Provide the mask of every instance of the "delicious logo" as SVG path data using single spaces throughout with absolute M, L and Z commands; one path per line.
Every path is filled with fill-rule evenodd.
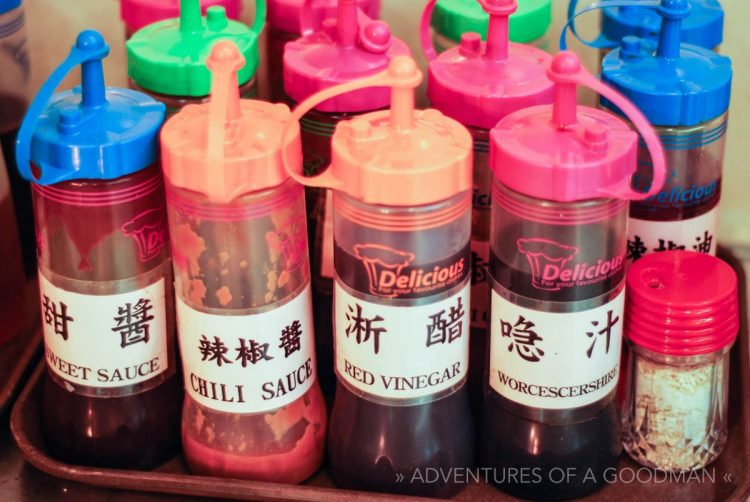
M 146 262 L 159 255 L 166 242 L 166 219 L 164 209 L 152 209 L 142 213 L 127 223 L 122 228 L 122 232 L 126 235 L 131 237 L 136 241 L 139 251 L 139 258 L 141 262 Z
M 422 267 L 409 266 L 415 259 L 415 255 L 410 252 L 396 250 L 386 246 L 375 244 L 359 244 L 354 246 L 356 257 L 363 263 L 368 275 L 370 292 L 375 295 L 393 298 L 407 296 L 421 296 L 428 293 L 432 294 L 440 289 L 451 287 L 462 279 L 468 274 L 467 257 L 463 254 L 454 260 Z
M 600 259 L 591 264 L 584 262 L 577 263 L 572 266 L 568 266 L 572 259 L 579 254 L 579 248 L 568 246 L 546 239 L 519 239 L 516 244 L 520 252 L 525 255 L 530 265 L 532 276 L 532 286 L 537 289 L 548 291 L 558 291 L 565 287 L 578 287 L 591 285 L 607 279 L 621 271 L 624 263 L 624 256 L 620 255 L 608 260 Z

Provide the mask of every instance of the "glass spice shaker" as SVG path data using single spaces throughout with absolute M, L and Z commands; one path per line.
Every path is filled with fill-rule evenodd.
M 293 116 L 298 120 L 319 103 L 348 92 L 381 87 L 391 88 L 391 110 L 369 113 L 339 124 L 332 139 L 332 165 L 316 177 L 306 177 L 286 164 L 290 174 L 302 184 L 333 189 L 334 268 L 334 340 L 337 389 L 330 420 L 328 444 L 329 471 L 335 483 L 343 487 L 414 495 L 450 497 L 465 486 L 452 479 L 431 482 L 417 476 L 429 468 L 445 472 L 473 465 L 474 432 L 467 391 L 469 334 L 471 198 L 472 138 L 463 126 L 434 109 L 421 111 L 414 108 L 414 92 L 423 79 L 413 60 L 406 56 L 396 56 L 385 72 L 324 90 L 300 104 Z
M 338 0 L 267 0 L 268 8 L 268 21 L 266 54 L 264 54 L 264 63 L 268 67 L 270 100 L 275 102 L 284 100 L 283 66 L 283 59 L 286 44 L 299 38 L 320 30 L 325 19 L 337 18 Z M 380 0 L 358 0 L 357 5 L 371 19 L 379 19 L 381 4 Z
M 303 187 L 291 179 L 280 163 L 280 150 L 288 150 L 301 163 L 299 135 L 281 145 L 280 137 L 292 114 L 286 105 L 240 99 L 235 76 L 245 62 L 232 41 L 216 43 L 207 62 L 213 78 L 210 103 L 188 107 L 168 120 L 162 131 L 163 166 L 167 183 L 167 200 L 174 255 L 179 336 L 186 390 L 182 427 L 183 449 L 187 463 L 193 473 L 288 483 L 301 483 L 319 468 L 324 454 L 327 411 L 317 379 L 309 263 L 307 253 Z
M 146 26 L 161 21 L 179 17 L 180 11 L 180 0 L 120 0 L 120 16 L 125 25 L 125 32 L 126 40 L 130 39 L 137 31 Z M 242 8 L 242 0 L 200 0 L 201 10 L 204 16 L 210 6 L 223 6 L 229 19 L 240 20 Z
M 612 50 L 620 46 L 622 40 L 629 36 L 639 37 L 652 46 L 656 44 L 660 35 L 662 19 L 653 8 L 655 1 L 649 2 L 641 0 L 608 0 L 594 4 L 578 11 L 578 0 L 570 0 L 568 7 L 568 21 L 574 34 L 578 37 L 573 19 L 579 15 L 594 9 L 602 9 L 600 28 L 601 33 L 592 41 L 587 41 L 583 44 L 599 49 L 599 63 Z M 683 43 L 693 45 L 717 52 L 723 40 L 724 24 L 724 11 L 719 0 L 687 0 L 690 10 L 681 27 L 681 38 Z
M 479 33 L 482 39 L 486 39 L 488 31 L 489 18 L 485 9 L 474 0 L 438 0 L 435 9 L 435 14 L 431 20 L 433 42 L 437 51 L 441 52 L 459 45 L 465 32 Z M 547 33 L 552 21 L 552 0 L 519 0 L 518 9 L 510 18 L 510 40 L 516 43 L 530 45 L 545 51 L 550 50 L 550 41 Z M 491 5 L 496 2 L 482 0 L 482 5 Z
M 46 444 L 57 459 L 81 465 L 150 469 L 175 454 L 179 441 L 179 412 L 182 394 L 176 367 L 171 264 L 163 179 L 159 167 L 158 134 L 164 120 L 166 106 L 139 92 L 106 86 L 101 62 L 110 50 L 97 31 L 81 31 L 70 53 L 44 84 L 29 109 L 19 132 L 16 152 L 20 174 L 32 182 L 37 233 L 41 314 L 47 367 L 44 387 L 42 424 Z M 82 86 L 69 91 L 52 94 L 68 72 L 80 65 Z
M 188 104 L 197 104 L 209 101 L 211 77 L 205 63 L 212 47 L 218 40 L 230 40 L 238 46 L 247 63 L 238 73 L 238 84 L 241 97 L 255 97 L 257 93 L 256 73 L 259 62 L 258 38 L 265 22 L 265 0 L 256 0 L 255 15 L 253 26 L 249 27 L 240 22 L 229 19 L 223 6 L 208 7 L 205 18 L 201 14 L 200 0 L 180 0 L 179 17 L 151 24 L 136 32 L 126 43 L 128 62 L 129 87 L 147 94 L 166 104 L 168 117 Z
M 738 282 L 734 269 L 715 257 L 684 251 L 669 251 L 644 257 L 629 268 L 627 279 L 627 296 L 624 333 L 628 343 L 627 382 L 622 417 L 624 448 L 633 459 L 643 465 L 654 469 L 677 472 L 703 468 L 718 458 L 727 442 L 730 350 L 738 334 L 739 326 Z
M 486 43 L 481 43 L 478 33 L 464 33 L 460 46 L 437 55 L 430 39 L 429 24 L 437 0 L 432 0 L 426 4 L 421 23 L 421 37 L 424 51 L 429 63 L 428 95 L 432 107 L 463 124 L 472 135 L 474 142 L 472 237 L 471 245 L 472 263 L 472 286 L 470 314 L 471 337 L 469 389 L 474 409 L 478 411 L 481 404 L 489 311 L 489 248 L 492 181 L 492 171 L 488 168 L 489 148 L 489 130 L 508 114 L 527 107 L 552 103 L 553 85 L 545 72 L 553 57 L 533 46 L 510 43 L 508 36 L 509 21 L 520 4 L 514 0 L 479 0 L 489 17 Z
M 386 69 L 392 58 L 398 55 L 409 55 L 409 50 L 405 43 L 392 36 L 388 25 L 382 21 L 369 20 L 358 8 L 356 0 L 338 0 L 333 4 L 339 6 L 335 18 L 328 20 L 318 31 L 307 26 L 308 20 L 315 17 L 314 0 L 304 0 L 302 7 L 302 21 L 307 35 L 287 44 L 284 51 L 284 83 L 285 99 L 292 105 L 303 101 L 317 92 L 339 84 L 370 76 Z M 316 331 L 321 384 L 326 395 L 331 397 L 334 393 L 332 317 L 334 259 L 332 201 L 330 191 L 317 187 L 305 187 L 314 298 Z M 367 89 L 341 95 L 321 103 L 303 117 L 300 122 L 304 173 L 312 177 L 327 168 L 331 161 L 331 138 L 338 122 L 387 107 L 390 95 L 388 89 Z

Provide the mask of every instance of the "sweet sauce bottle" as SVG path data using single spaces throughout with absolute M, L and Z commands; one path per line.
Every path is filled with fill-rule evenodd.
M 430 22 L 432 29 L 432 40 L 437 51 L 441 52 L 460 45 L 464 34 L 468 32 L 480 33 L 482 40 L 486 40 L 490 19 L 485 8 L 473 0 L 437 0 L 435 7 L 435 13 Z M 510 40 L 516 43 L 527 44 L 546 51 L 550 49 L 550 41 L 547 33 L 552 21 L 552 0 L 520 0 L 518 4 L 518 9 L 510 18 Z
M 16 150 L 20 173 L 33 184 L 39 265 L 40 304 L 47 366 L 43 400 L 43 434 L 53 456 L 68 463 L 106 467 L 149 469 L 177 452 L 181 385 L 176 371 L 171 267 L 163 182 L 159 166 L 157 136 L 165 115 L 164 105 L 139 92 L 105 86 L 101 61 L 110 51 L 99 33 L 87 30 L 78 35 L 75 47 L 38 92 L 21 127 Z M 55 89 L 70 70 L 81 65 L 82 87 L 52 95 Z
M 241 97 L 255 97 L 257 93 L 256 71 L 259 63 L 258 38 L 265 22 L 266 0 L 256 0 L 254 22 L 252 28 L 230 19 L 222 6 L 208 7 L 205 18 L 201 16 L 201 6 L 199 0 L 180 0 L 179 17 L 151 24 L 137 31 L 127 43 L 129 86 L 134 89 L 144 92 L 167 105 L 169 116 L 188 104 L 204 103 L 209 100 L 211 81 L 206 62 L 212 47 L 218 40 L 230 40 L 238 46 L 247 63 L 238 73 L 238 82 Z
M 384 73 L 324 90 L 300 104 L 292 116 L 298 120 L 322 102 L 348 92 L 377 87 L 391 87 L 391 109 L 362 115 L 339 124 L 333 137 L 331 167 L 314 177 L 304 177 L 299 169 L 286 164 L 291 175 L 305 185 L 333 189 L 334 250 L 334 318 L 335 368 L 338 382 L 330 423 L 328 444 L 329 472 L 335 483 L 342 487 L 416 495 L 451 496 L 463 487 L 451 479 L 431 483 L 417 474 L 428 468 L 440 469 L 463 468 L 473 465 L 474 435 L 466 384 L 469 342 L 471 195 L 472 138 L 463 126 L 435 110 L 414 111 L 414 91 L 423 79 L 413 60 L 406 56 L 396 56 Z
M 311 33 L 287 44 L 284 53 L 284 85 L 287 101 L 293 104 L 303 101 L 315 93 L 339 84 L 370 76 L 386 69 L 391 59 L 397 55 L 409 55 L 409 50 L 403 42 L 391 36 L 390 29 L 385 22 L 369 20 L 358 8 L 355 0 L 339 0 L 335 19 L 328 20 L 318 32 L 309 27 L 304 30 Z M 333 395 L 335 387 L 333 368 L 332 308 L 333 290 L 333 234 L 332 199 L 327 190 L 317 187 L 306 187 L 306 195 L 309 239 L 312 270 L 318 355 L 321 369 L 320 378 L 326 395 Z M 305 175 L 316 175 L 331 163 L 331 137 L 339 121 L 367 112 L 387 108 L 390 96 L 388 89 L 369 89 L 345 94 L 326 101 L 307 113 L 300 121 Z M 313 0 L 303 2 L 303 20 L 314 18 Z
M 138 30 L 150 24 L 180 16 L 180 0 L 120 0 L 120 16 L 125 25 L 125 32 L 126 40 L 130 39 Z M 209 7 L 220 6 L 224 8 L 228 17 L 235 20 L 240 20 L 242 8 L 242 0 L 200 0 L 201 10 L 204 16 Z
M 15 220 L 21 240 L 25 275 L 30 278 L 36 274 L 36 253 L 34 237 L 33 210 L 30 185 L 19 174 L 15 167 L 15 146 L 18 130 L 25 114 L 30 98 L 30 90 L 31 70 L 25 24 L 25 11 L 21 0 L 1 0 L 0 5 L 0 79 L 0 153 L 4 158 L 12 194 L 11 200 L 15 211 Z
M 586 45 L 599 49 L 599 62 L 613 49 L 618 48 L 625 37 L 634 36 L 644 39 L 651 45 L 655 45 L 660 36 L 662 18 L 653 7 L 659 0 L 646 1 L 640 0 L 609 0 L 593 4 L 586 8 L 578 10 L 578 0 L 570 0 L 568 7 L 568 21 L 574 34 L 578 37 L 573 19 L 579 15 L 594 9 L 602 9 L 600 29 L 601 33 L 592 41 L 581 41 Z M 689 11 L 681 26 L 681 38 L 683 43 L 700 46 L 709 50 L 718 51 L 723 40 L 724 24 L 724 12 L 719 0 L 687 0 Z
M 482 0 L 478 2 L 489 15 L 487 43 L 482 43 L 478 33 L 464 33 L 459 48 L 450 49 L 437 56 L 430 38 L 429 27 L 436 0 L 431 0 L 426 6 L 422 16 L 421 35 L 424 50 L 429 62 L 428 96 L 431 106 L 463 124 L 471 132 L 474 143 L 473 202 L 471 251 L 472 257 L 472 288 L 470 312 L 471 337 L 469 386 L 473 405 L 477 410 L 481 402 L 489 307 L 489 246 L 492 173 L 487 164 L 489 153 L 489 131 L 502 118 L 515 111 L 532 106 L 551 103 L 553 95 L 553 83 L 547 78 L 546 69 L 553 57 L 533 46 L 508 43 L 508 24 L 518 5 L 515 0 Z
M 316 376 L 312 299 L 306 237 L 304 191 L 285 171 L 280 161 L 282 148 L 301 163 L 299 134 L 281 144 L 282 131 L 292 115 L 287 105 L 240 99 L 235 80 L 245 61 L 232 42 L 222 41 L 215 44 L 207 63 L 213 75 L 211 102 L 185 108 L 165 124 L 161 138 L 176 282 L 178 327 L 186 390 L 182 419 L 183 452 L 192 473 L 288 483 L 301 483 L 319 469 L 325 449 L 326 408 Z
M 668 177 L 663 189 L 648 199 L 631 204 L 628 232 L 628 259 L 633 261 L 648 253 L 670 250 L 686 250 L 716 255 L 723 166 L 732 79 L 732 64 L 729 58 L 694 45 L 681 44 L 682 24 L 689 18 L 690 6 L 688 0 L 663 0 L 655 10 L 663 17 L 657 52 L 646 41 L 633 37 L 623 39 L 621 47 L 610 52 L 602 62 L 602 80 L 630 99 L 642 112 L 653 126 L 666 150 Z M 647 149 L 641 146 L 639 150 L 639 172 L 634 181 L 636 189 L 644 190 L 648 186 L 652 165 Z M 601 105 L 619 114 L 616 106 L 604 99 Z
M 283 62 L 285 45 L 304 35 L 309 35 L 314 31 L 320 31 L 324 20 L 337 17 L 338 0 L 267 0 L 268 8 L 268 36 L 264 63 L 268 68 L 269 88 L 270 100 L 275 101 L 283 101 L 284 97 Z M 358 0 L 358 5 L 370 19 L 378 19 L 380 12 L 381 0 Z
M 660 189 L 664 180 L 664 156 L 656 134 L 633 105 L 589 74 L 572 52 L 562 52 L 555 57 L 547 74 L 555 84 L 554 104 L 529 108 L 508 115 L 490 132 L 491 152 L 490 164 L 495 177 L 492 199 L 491 260 L 492 295 L 490 313 L 489 371 L 480 434 L 480 465 L 504 474 L 510 469 L 524 469 L 540 481 L 526 484 L 521 477 L 497 477 L 500 487 L 520 497 L 532 499 L 575 498 L 593 491 L 606 482 L 605 472 L 616 467 L 621 452 L 619 411 L 615 395 L 619 372 L 623 318 L 626 239 L 628 200 L 650 197 Z M 638 128 L 654 159 L 653 188 L 647 193 L 632 192 L 629 178 L 635 173 L 638 135 L 622 120 L 606 112 L 577 105 L 576 84 L 584 85 L 614 102 Z

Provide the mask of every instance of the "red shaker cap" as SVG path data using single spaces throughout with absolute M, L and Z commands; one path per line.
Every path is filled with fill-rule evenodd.
M 627 297 L 625 313 L 625 334 L 635 344 L 656 353 L 681 356 L 688 356 L 712 353 L 731 345 L 736 339 L 739 329 L 738 279 L 735 272 L 729 265 L 717 258 L 704 254 L 685 251 L 669 251 L 649 255 L 635 262 L 629 269 L 627 279 Z

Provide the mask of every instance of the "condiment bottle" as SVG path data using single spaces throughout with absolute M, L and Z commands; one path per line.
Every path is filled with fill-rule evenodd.
M 660 37 L 662 19 L 653 8 L 660 3 L 659 0 L 605 0 L 578 11 L 578 0 L 570 0 L 568 7 L 568 21 L 574 34 L 578 37 L 573 19 L 579 15 L 594 9 L 602 9 L 600 29 L 601 33 L 592 41 L 586 41 L 585 44 L 599 49 L 600 62 L 609 51 L 620 46 L 622 40 L 629 36 L 638 36 L 654 46 Z M 681 38 L 684 43 L 695 45 L 711 50 L 718 51 L 723 40 L 724 22 L 724 12 L 718 0 L 686 0 L 690 6 L 689 14 L 681 25 Z
M 182 421 L 183 453 L 193 473 L 298 484 L 313 474 L 323 462 L 327 410 L 316 376 L 310 277 L 307 250 L 303 188 L 289 177 L 279 159 L 283 149 L 301 163 L 299 134 L 281 144 L 282 131 L 292 115 L 287 105 L 240 99 L 235 80 L 245 61 L 231 41 L 221 41 L 215 45 L 207 62 L 213 76 L 211 99 L 207 104 L 187 107 L 168 121 L 161 134 L 170 226 L 173 242 L 179 336 L 186 389 Z
M 167 105 L 169 115 L 178 111 L 187 104 L 203 103 L 209 100 L 211 81 L 206 61 L 212 47 L 218 40 L 230 40 L 238 46 L 247 63 L 238 73 L 238 82 L 241 97 L 254 97 L 257 93 L 256 71 L 259 63 L 258 38 L 265 21 L 265 0 L 256 0 L 254 25 L 250 27 L 228 18 L 223 6 L 208 7 L 205 18 L 201 16 L 199 0 L 180 0 L 180 17 L 151 24 L 135 33 L 126 45 L 128 56 L 128 72 L 131 87 L 146 93 Z
M 509 19 L 519 4 L 514 0 L 482 0 L 478 2 L 489 15 L 488 42 L 482 43 L 477 33 L 464 33 L 460 46 L 444 52 L 437 58 L 430 36 L 429 26 L 436 0 L 430 0 L 423 11 L 421 30 L 423 47 L 429 63 L 428 95 L 431 106 L 463 124 L 472 133 L 474 148 L 472 242 L 472 288 L 470 312 L 471 337 L 470 390 L 476 409 L 481 401 L 489 307 L 489 246 L 492 173 L 487 164 L 489 153 L 489 131 L 502 118 L 515 111 L 532 106 L 551 103 L 553 96 L 553 83 L 547 78 L 546 69 L 553 57 L 533 46 L 508 43 Z
M 176 369 L 171 268 L 163 182 L 159 166 L 157 136 L 165 115 L 165 106 L 140 92 L 105 86 L 102 64 L 110 49 L 96 31 L 82 31 L 70 53 L 38 92 L 20 129 L 16 151 L 20 173 L 32 183 L 38 243 L 40 299 L 47 368 L 43 401 L 43 433 L 50 451 L 64 462 L 105 467 L 151 468 L 173 455 L 178 447 L 181 388 Z M 83 86 L 52 95 L 67 73 L 80 64 Z
M 332 189 L 335 256 L 334 321 L 337 388 L 330 423 L 328 445 L 329 472 L 335 483 L 342 487 L 418 495 L 449 496 L 464 486 L 451 478 L 434 481 L 418 476 L 429 467 L 446 473 L 453 468 L 465 468 L 473 464 L 474 434 L 466 386 L 469 342 L 471 195 L 472 146 L 470 133 L 460 124 L 435 110 L 414 111 L 414 91 L 423 79 L 413 60 L 406 56 L 396 56 L 385 71 L 370 77 L 324 90 L 300 104 L 292 116 L 298 120 L 322 102 L 349 92 L 380 87 L 391 87 L 391 110 L 370 113 L 339 123 L 332 139 L 332 166 L 315 177 L 304 177 L 296 166 L 286 165 L 291 175 L 305 185 Z
M 702 468 L 714 461 L 721 453 L 727 441 L 730 351 L 739 331 L 739 306 L 736 274 L 730 266 L 714 257 L 683 251 L 672 251 L 646 257 L 629 268 L 627 280 L 627 298 L 625 316 L 625 333 L 629 346 L 628 381 L 623 411 L 623 446 L 631 457 L 642 465 L 663 471 L 679 472 Z
M 311 2 L 307 0 L 267 0 L 268 6 L 268 23 L 266 51 L 264 62 L 268 69 L 269 87 L 269 94 L 272 101 L 282 101 L 284 97 L 283 65 L 284 49 L 287 42 L 293 41 L 304 35 L 309 35 L 314 31 L 320 31 L 324 20 L 337 17 L 338 0 L 315 0 Z M 380 0 L 358 0 L 358 5 L 370 19 L 375 19 L 379 17 L 381 4 Z
M 620 422 L 615 394 L 619 371 L 623 311 L 628 200 L 649 197 L 658 191 L 664 182 L 664 156 L 657 137 L 643 116 L 631 103 L 587 73 L 574 53 L 562 52 L 554 58 L 547 75 L 554 83 L 554 104 L 529 108 L 507 115 L 490 133 L 490 164 L 495 177 L 492 197 L 491 260 L 492 293 L 490 315 L 489 374 L 479 440 L 481 465 L 502 472 L 518 468 L 539 474 L 540 483 L 525 483 L 523 478 L 505 476 L 496 482 L 504 489 L 524 498 L 573 498 L 587 494 L 606 482 L 605 471 L 616 467 L 620 452 Z M 629 179 L 636 170 L 637 134 L 621 119 L 604 111 L 576 105 L 576 84 L 582 84 L 616 103 L 638 128 L 654 159 L 654 179 L 649 193 L 632 192 Z
M 403 42 L 393 37 L 387 24 L 381 21 L 372 21 L 358 9 L 356 0 L 339 0 L 335 19 L 327 20 L 319 31 L 305 29 L 309 34 L 287 44 L 284 53 L 284 87 L 287 101 L 293 104 L 301 102 L 317 92 L 337 85 L 373 75 L 386 69 L 391 59 L 398 55 L 409 55 L 409 50 Z M 333 235 L 332 200 L 327 190 L 319 187 L 306 187 L 306 194 L 309 237 L 311 252 L 318 355 L 321 369 L 321 381 L 326 395 L 333 395 L 335 384 L 333 372 L 332 308 L 333 288 Z M 386 108 L 390 99 L 389 89 L 367 89 L 338 96 L 320 103 L 300 120 L 305 175 L 315 175 L 328 166 L 331 160 L 331 138 L 338 122 L 363 113 Z M 314 18 L 313 0 L 303 2 L 303 20 Z
M 438 0 L 435 6 L 435 12 L 431 21 L 433 42 L 438 52 L 442 52 L 460 44 L 465 33 L 470 32 L 479 33 L 484 41 L 488 34 L 489 17 L 483 4 L 492 4 L 491 0 L 480 4 L 475 0 Z M 518 43 L 529 44 L 546 51 L 550 49 L 547 33 L 552 21 L 552 0 L 520 0 L 517 11 L 510 16 L 510 41 Z
M 31 71 L 25 25 L 25 13 L 21 0 L 0 0 L 0 69 L 0 142 L 1 152 L 4 157 L 11 189 L 16 221 L 20 235 L 26 276 L 31 277 L 35 274 L 36 259 L 31 192 L 29 183 L 22 179 L 15 167 L 15 143 L 18 131 L 30 99 L 30 83 Z
M 3 237 L 0 241 L 0 261 L 3 265 L 0 269 L 0 316 L 3 320 L 3 325 L 0 331 L 0 346 L 12 340 L 28 327 L 29 319 L 24 285 L 26 283 L 18 231 L 13 204 L 13 200 L 4 160 L 0 153 L 0 227 L 3 231 Z
M 120 0 L 120 16 L 125 25 L 126 40 L 131 38 L 135 32 L 150 24 L 180 16 L 180 0 Z M 200 0 L 202 13 L 205 15 L 208 8 L 212 6 L 223 6 L 229 19 L 239 20 L 242 9 L 242 0 Z
M 732 79 L 731 59 L 698 46 L 681 44 L 681 26 L 691 10 L 687 0 L 663 0 L 657 12 L 663 17 L 657 50 L 636 37 L 625 37 L 621 47 L 607 54 L 602 64 L 602 80 L 629 98 L 643 113 L 654 127 L 665 148 L 669 173 L 664 187 L 650 198 L 631 204 L 628 232 L 628 260 L 636 260 L 647 253 L 681 249 L 716 255 L 723 164 Z M 641 146 L 639 150 L 639 171 L 634 183 L 636 189 L 645 190 L 648 186 L 652 165 L 647 149 Z M 616 113 L 618 108 L 603 98 L 602 105 Z

